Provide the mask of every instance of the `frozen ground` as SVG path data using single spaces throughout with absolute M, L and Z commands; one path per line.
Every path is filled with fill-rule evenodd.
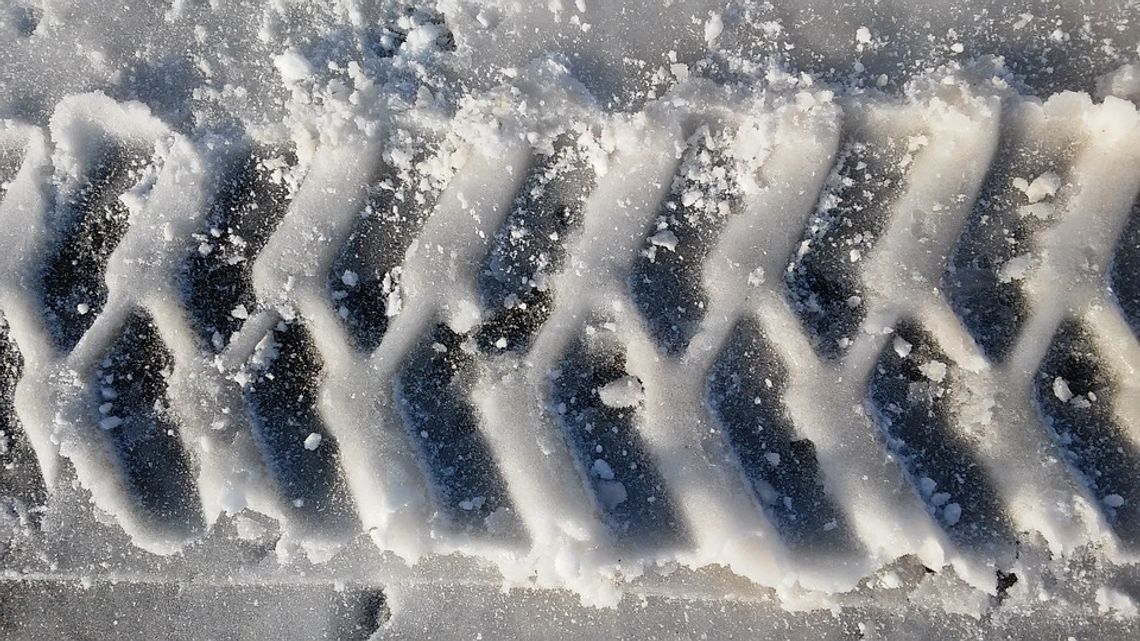
M 0 1 L 0 631 L 14 638 L 502 638 L 677 638 L 1136 637 L 1140 572 L 1140 4 L 1119 2 L 932 3 L 576 2 L 18 2 Z

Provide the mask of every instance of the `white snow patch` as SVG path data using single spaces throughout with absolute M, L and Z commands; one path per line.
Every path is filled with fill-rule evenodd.
M 1066 380 L 1061 377 L 1055 377 L 1052 384 L 1052 389 L 1055 396 L 1063 402 L 1069 402 L 1074 396 Z
M 304 441 L 304 446 L 306 450 L 313 451 L 317 449 L 322 444 L 322 436 L 314 431 L 306 437 Z
M 290 48 L 283 53 L 273 58 L 273 62 L 279 73 L 286 84 L 296 84 L 312 76 L 314 71 L 310 62 L 295 48 Z
M 1027 253 L 1016 256 L 1005 263 L 1004 263 L 999 271 L 999 280 L 1003 283 L 1008 283 L 1012 281 L 1024 279 L 1029 273 L 1034 263 L 1034 259 L 1031 253 Z
M 599 388 L 598 393 L 604 405 L 614 408 L 626 408 L 638 405 L 643 400 L 644 392 L 641 382 L 636 377 L 626 376 L 611 382 Z
M 1053 172 L 1046 172 L 1035 178 L 1031 183 L 1026 178 L 1015 178 L 1013 182 L 1014 186 L 1025 194 L 1029 203 L 1035 203 L 1045 199 L 1056 195 L 1062 183 L 1059 175 Z
M 724 29 L 723 19 L 719 13 L 713 13 L 704 25 L 704 38 L 706 42 L 710 44 L 720 36 Z
M 1135 618 L 1138 614 L 1137 606 L 1133 598 L 1117 589 L 1103 586 L 1097 589 L 1095 597 L 1099 612 L 1103 614 L 1113 613 L 1116 617 L 1127 618 Z
M 939 383 L 944 380 L 948 372 L 948 366 L 942 362 L 937 360 L 933 360 L 923 364 L 918 368 L 925 377 L 934 382 Z
M 678 243 L 679 242 L 677 237 L 670 229 L 664 229 L 659 231 L 653 236 L 649 238 L 649 242 L 653 245 L 659 247 L 663 247 L 671 251 L 675 250 Z

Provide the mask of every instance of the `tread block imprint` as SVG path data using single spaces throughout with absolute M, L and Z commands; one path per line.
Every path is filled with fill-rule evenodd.
M 180 276 L 181 285 L 191 323 L 205 347 L 216 353 L 224 349 L 232 336 L 258 308 L 252 280 L 252 265 L 287 212 L 297 188 L 297 158 L 292 150 L 255 145 L 233 152 L 223 160 L 215 178 L 214 192 L 209 201 L 205 227 L 193 235 Z
M 579 469 L 592 491 L 606 523 L 618 541 L 650 548 L 682 545 L 688 538 L 683 518 L 638 429 L 640 381 L 626 372 L 624 348 L 604 334 L 608 332 L 603 325 L 600 329 L 591 326 L 568 350 L 556 371 L 551 374 L 551 411 L 571 452 L 575 455 Z

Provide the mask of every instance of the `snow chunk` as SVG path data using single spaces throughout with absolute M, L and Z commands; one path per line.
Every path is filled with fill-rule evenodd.
M 612 510 L 628 499 L 628 493 L 623 483 L 616 481 L 610 481 L 602 480 L 597 487 L 597 495 L 599 500 L 607 510 Z
M 856 42 L 860 44 L 869 44 L 872 42 L 872 38 L 870 30 L 866 26 L 861 26 L 856 31 Z
M 906 358 L 911 353 L 913 346 L 907 341 L 901 337 L 896 336 L 893 341 L 893 348 L 896 354 L 901 358 Z
M 943 516 L 945 523 L 949 526 L 955 525 L 960 521 L 962 510 L 958 503 L 950 503 L 943 508 Z
M 312 76 L 313 72 L 312 64 L 295 48 L 290 48 L 283 53 L 273 58 L 273 62 L 284 81 L 288 84 L 295 84 Z
M 667 228 L 659 231 L 648 240 L 652 245 L 674 251 L 679 241 L 675 234 Z
M 1069 402 L 1074 396 L 1066 380 L 1061 377 L 1055 377 L 1052 386 L 1053 392 L 1056 397 L 1063 402 Z
M 925 377 L 934 382 L 939 383 L 943 381 L 947 375 L 948 369 L 947 365 L 941 361 L 933 360 L 921 365 L 919 369 Z
M 1140 102 L 1140 64 L 1128 64 L 1102 77 L 1097 79 L 1097 92 L 1100 97 L 1113 96 Z
M 306 450 L 313 451 L 317 449 L 320 446 L 323 439 L 320 434 L 313 432 L 306 437 L 304 441 L 304 446 Z
M 613 480 L 615 476 L 612 467 L 604 459 L 595 459 L 591 468 L 592 473 L 603 480 Z
M 123 422 L 122 418 L 115 416 L 109 416 L 99 421 L 99 427 L 104 430 L 110 430 L 119 427 Z
M 924 476 L 919 480 L 920 490 L 924 496 L 931 496 L 933 493 L 937 486 L 937 482 L 930 478 Z
M 1046 198 L 1055 196 L 1061 185 L 1061 179 L 1059 175 L 1053 172 L 1047 172 L 1042 174 L 1030 182 L 1023 178 L 1018 178 L 1013 181 L 1014 186 L 1025 194 L 1029 203 L 1036 203 Z
M 999 280 L 1003 283 L 1008 283 L 1012 281 L 1024 279 L 1028 274 L 1033 264 L 1033 258 L 1031 254 L 1027 253 L 1017 256 L 1004 263 L 999 271 Z
M 1117 494 L 1110 494 L 1102 498 L 1102 502 L 1108 507 L 1113 508 L 1118 508 L 1124 505 L 1125 501 L 1121 495 Z
M 706 42 L 710 44 L 720 36 L 724 28 L 723 20 L 720 14 L 715 13 L 704 23 L 704 38 Z
M 599 396 L 606 406 L 614 408 L 626 408 L 638 405 L 642 400 L 644 393 L 641 383 L 636 377 L 627 376 L 613 381 L 598 389 Z
M 359 282 L 359 278 L 357 273 L 351 270 L 345 270 L 341 277 L 341 280 L 344 285 L 351 288 L 356 286 Z
M 418 53 L 430 50 L 434 48 L 436 41 L 441 35 L 441 31 L 438 26 L 430 23 L 426 23 L 418 25 L 407 34 L 404 45 L 404 48 L 414 53 Z

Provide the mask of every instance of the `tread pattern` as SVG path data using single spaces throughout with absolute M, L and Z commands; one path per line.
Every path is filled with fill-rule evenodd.
M 1106 519 L 1122 542 L 1134 549 L 1140 545 L 1140 489 L 1136 481 L 1140 472 L 1140 453 L 1112 409 L 1118 386 L 1107 369 L 1089 330 L 1077 321 L 1070 319 L 1060 324 L 1034 381 L 1035 402 L 1052 437 L 1064 453 L 1067 461 L 1081 476 L 1090 489 Z
M 67 187 L 56 213 L 55 241 L 45 265 L 42 280 L 45 312 L 49 321 L 48 327 L 60 351 L 71 351 L 94 322 L 106 303 L 108 290 L 102 276 L 110 256 L 129 228 L 129 211 L 119 197 L 138 181 L 145 161 L 141 154 L 126 147 L 124 143 L 107 140 L 92 161 L 92 165 L 79 184 Z
M 966 327 L 988 357 L 1000 363 L 1008 357 L 1025 323 L 1029 305 L 1022 280 L 1017 277 L 1019 261 L 1033 252 L 1035 234 L 1046 226 L 1046 217 L 1028 214 L 1021 208 L 1031 203 L 1018 179 L 1026 181 L 1056 170 L 1072 161 L 1075 147 L 1050 148 L 1027 133 L 1009 129 L 999 141 L 998 153 L 972 214 L 950 260 L 943 282 L 950 303 Z
M 503 481 L 479 425 L 475 411 L 468 400 L 475 374 L 474 346 L 469 338 L 440 323 L 434 330 L 411 354 L 396 379 L 396 390 L 404 419 L 427 464 L 440 497 L 441 508 L 461 527 L 478 530 L 503 529 L 511 511 L 511 503 Z
M 194 479 L 193 465 L 179 438 L 180 421 L 171 409 L 167 397 L 167 380 L 175 362 L 163 342 L 151 317 L 144 310 L 134 310 L 96 369 L 95 376 L 98 394 L 92 413 L 99 428 L 106 433 L 126 479 L 129 490 L 152 519 L 176 531 L 191 533 L 202 530 L 203 522 Z
M 332 530 L 344 529 L 355 524 L 355 516 L 341 471 L 337 443 L 325 425 L 317 408 L 317 399 L 322 369 L 320 357 L 304 324 L 296 319 L 282 319 L 263 338 L 248 367 L 248 381 L 242 392 L 250 411 L 255 440 L 283 498 L 294 513 L 306 523 Z
M 1006 517 L 999 497 L 983 467 L 974 457 L 976 446 L 957 433 L 950 399 L 954 389 L 961 387 L 949 365 L 949 360 L 932 337 L 908 318 L 896 326 L 893 341 L 883 349 L 869 382 L 870 404 L 888 447 L 901 459 L 913 485 L 932 514 L 953 539 L 975 545 L 992 545 L 1013 540 L 1012 528 Z
M 121 198 L 150 161 L 123 143 L 109 142 L 88 170 L 61 186 L 42 276 L 46 332 L 64 361 L 36 366 L 38 381 L 85 359 L 94 349 L 98 364 L 82 372 L 91 394 L 88 431 L 105 434 L 131 499 L 154 525 L 181 540 L 205 530 L 194 434 L 171 404 L 173 370 L 215 367 L 228 386 L 236 383 L 247 429 L 282 508 L 281 518 L 307 529 L 359 533 L 372 495 L 345 461 L 356 454 L 338 438 L 348 432 L 330 399 L 331 363 L 352 361 L 352 373 L 381 389 L 398 426 L 351 426 L 352 430 L 393 428 L 428 485 L 427 529 L 438 525 L 514 547 L 539 539 L 502 467 L 503 435 L 482 416 L 474 395 L 504 370 L 527 371 L 539 345 L 554 366 L 532 400 L 538 417 L 564 449 L 544 448 L 546 456 L 565 456 L 609 539 L 586 544 L 649 556 L 706 541 L 719 525 L 695 520 L 685 479 L 673 475 L 677 459 L 693 468 L 713 460 L 707 434 L 663 444 L 648 399 L 668 396 L 632 374 L 648 362 L 673 371 L 702 361 L 694 425 L 667 425 L 695 433 L 711 428 L 743 482 L 740 487 L 777 534 L 799 556 L 830 549 L 854 555 L 871 549 L 866 520 L 833 490 L 849 454 L 855 467 L 894 471 L 904 491 L 867 490 L 880 503 L 911 503 L 931 516 L 928 525 L 960 550 L 991 560 L 1018 543 L 1025 513 L 1007 502 L 994 453 L 964 428 L 965 360 L 988 363 L 995 387 L 1020 358 L 1036 373 L 1019 402 L 1037 407 L 1037 436 L 1062 452 L 1073 470 L 1076 492 L 1090 492 L 1120 541 L 1140 541 L 1139 458 L 1113 410 L 1118 385 L 1084 309 L 1049 330 L 1055 336 L 1040 358 L 1025 344 L 1026 326 L 1050 322 L 1032 296 L 1033 269 L 1010 278 L 1010 264 L 1037 246 L 1049 222 L 1066 214 L 1078 152 L 1073 143 L 1009 125 L 975 203 L 961 207 L 961 234 L 949 234 L 942 254 L 929 252 L 941 293 L 928 282 L 917 286 L 947 309 L 943 318 L 921 302 L 881 323 L 885 293 L 865 283 L 865 264 L 897 233 L 898 206 L 927 146 L 884 141 L 844 121 L 836 153 L 818 165 L 820 179 L 829 172 L 815 207 L 803 212 L 780 212 L 796 221 L 794 248 L 763 240 L 757 250 L 787 265 L 784 277 L 749 284 L 758 290 L 725 311 L 704 281 L 726 230 L 744 216 L 761 216 L 743 188 L 730 125 L 700 126 L 681 148 L 665 200 L 639 219 L 613 296 L 578 316 L 568 315 L 577 326 L 535 339 L 564 301 L 558 285 L 572 263 L 569 253 L 600 211 L 613 205 L 592 197 L 605 179 L 589 162 L 588 141 L 566 132 L 532 156 L 508 209 L 470 244 L 471 290 L 479 317 L 463 330 L 439 301 L 415 306 L 401 274 L 440 206 L 452 175 L 443 178 L 428 167 L 444 148 L 428 137 L 391 141 L 376 163 L 363 209 L 347 217 L 330 242 L 341 244 L 304 277 L 316 283 L 316 295 L 284 291 L 270 302 L 256 281 L 253 265 L 297 214 L 300 168 L 295 151 L 251 143 L 219 162 L 199 227 L 178 239 L 170 278 L 188 318 L 171 320 L 137 298 L 130 310 L 106 310 L 108 265 L 134 222 Z M 23 418 L 12 399 L 14 381 L 23 380 L 19 340 L 37 330 L 0 334 L 0 416 L 5 464 L 30 464 L 18 435 Z M 1112 296 L 1136 333 L 1137 208 L 1122 215 L 1116 259 L 1095 298 Z M 850 403 L 813 429 L 796 381 L 823 371 Z M 1026 215 L 1032 177 L 1055 174 L 1049 216 Z M 826 429 L 857 435 L 851 454 L 828 447 Z M 637 312 L 612 323 L 601 313 Z M 778 321 L 786 316 L 802 350 Z
M 701 280 L 703 263 L 715 243 L 721 229 L 736 205 L 739 195 L 726 155 L 727 135 L 723 132 L 716 134 L 703 125 L 689 140 L 674 178 L 670 195 L 648 231 L 648 240 L 633 265 L 629 279 L 631 297 L 637 309 L 646 320 L 660 348 L 664 353 L 675 356 L 684 352 L 697 331 L 708 301 Z
M 758 500 L 789 544 L 796 547 L 842 550 L 854 545 L 846 517 L 826 494 L 814 444 L 810 439 L 799 438 L 783 400 L 788 373 L 754 319 L 745 319 L 736 324 L 723 350 L 709 372 L 706 391 L 712 416 L 721 426 Z
M 885 145 L 854 135 L 841 143 L 838 157 L 827 187 L 821 196 L 819 208 L 805 230 L 804 237 L 785 274 L 789 295 L 797 314 L 813 339 L 820 354 L 831 359 L 838 358 L 853 339 L 853 335 L 866 315 L 860 273 L 856 265 L 864 253 L 872 249 L 888 220 L 892 203 L 902 192 L 906 164 L 904 160 L 907 150 L 900 140 Z
M 404 256 L 421 230 L 446 183 L 423 170 L 427 157 L 434 156 L 432 146 L 424 140 L 401 141 L 383 158 L 376 180 L 368 189 L 367 202 L 330 273 L 328 287 L 338 313 L 345 324 L 357 350 L 370 354 L 379 346 L 393 317 L 399 313 L 401 306 L 400 274 Z M 405 146 L 412 148 L 410 154 L 394 153 Z
M 675 544 L 684 539 L 683 525 L 667 486 L 659 474 L 637 429 L 638 406 L 624 403 L 607 403 L 602 395 L 607 386 L 615 384 L 641 385 L 625 371 L 625 357 L 621 349 L 599 331 L 582 336 L 566 354 L 551 383 L 551 401 L 563 434 L 616 537 L 648 547 Z
M 586 163 L 582 148 L 566 133 L 554 140 L 552 154 L 536 156 L 524 182 L 480 269 L 478 284 L 482 304 L 488 312 L 478 336 L 480 347 L 486 351 L 510 350 L 525 353 L 540 326 L 549 317 L 554 301 L 547 279 L 562 269 L 566 256 L 567 239 L 582 225 L 584 202 L 594 183 L 593 169 Z
M 14 396 L 16 385 L 23 373 L 24 361 L 15 344 L 11 339 L 7 323 L 0 316 L 0 508 L 20 512 L 27 518 L 33 509 L 42 506 L 47 498 L 47 490 L 33 450 L 14 408 Z
M 292 194 L 284 174 L 297 162 L 292 151 L 279 152 L 252 147 L 236 154 L 220 172 L 218 189 L 210 202 L 206 228 L 194 235 L 193 245 L 188 251 L 182 278 L 187 307 L 192 323 L 206 345 L 218 353 L 227 345 L 231 337 L 257 308 L 251 277 L 252 263 L 286 213 Z

